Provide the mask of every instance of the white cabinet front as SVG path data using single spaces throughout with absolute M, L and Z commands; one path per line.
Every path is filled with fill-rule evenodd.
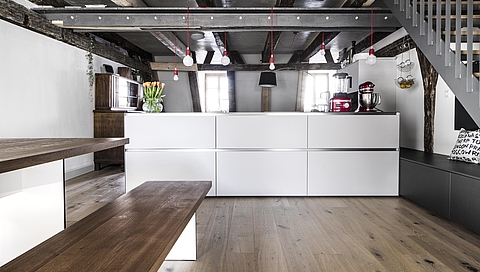
M 215 151 L 166 150 L 167 151 L 138 151 L 126 152 L 125 156 L 126 166 L 126 188 L 127 192 L 131 190 L 146 181 L 156 180 L 161 181 L 183 180 L 184 181 L 193 180 L 191 181 L 207 180 L 212 181 L 212 187 L 207 196 L 215 196 Z
M 217 168 L 218 196 L 276 196 L 287 195 L 291 196 L 302 195 L 306 195 L 307 166 L 307 151 L 243 151 L 239 152 L 218 152 L 217 157 Z
M 241 115 L 223 115 L 217 116 L 217 148 L 306 148 L 307 144 L 307 116 L 303 115 Z
M 311 114 L 308 118 L 308 148 L 399 148 L 399 115 L 317 115 Z
M 352 151 L 344 152 L 330 151 L 326 152 L 318 151 L 313 151 L 308 153 L 309 174 L 308 195 L 315 196 L 381 196 L 398 196 L 398 186 L 399 156 L 398 151 L 386 151 L 382 152 L 362 151 Z

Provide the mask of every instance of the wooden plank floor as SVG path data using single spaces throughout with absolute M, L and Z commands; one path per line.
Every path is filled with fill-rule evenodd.
M 480 236 L 417 205 L 403 198 L 387 197 L 233 197 L 229 198 L 206 198 L 197 212 L 197 261 L 165 261 L 159 271 L 270 271 L 274 272 L 285 271 L 430 271 L 480 271 Z
M 244 271 L 264 271 L 271 272 L 292 271 L 296 272 L 317 271 L 480 271 L 480 236 L 403 198 L 389 197 L 243 197 L 215 198 L 211 197 L 204 200 L 197 212 L 197 261 L 166 261 L 159 271 L 177 272 L 190 271 L 225 271 L 229 272 Z M 70 223 L 77 221 L 124 192 L 124 173 L 118 168 L 107 168 L 67 181 L 67 217 Z
M 66 181 L 66 206 L 67 227 L 71 225 L 103 206 L 125 193 L 125 175 L 119 166 L 114 165 L 103 168 L 101 171 L 94 171 L 86 174 Z

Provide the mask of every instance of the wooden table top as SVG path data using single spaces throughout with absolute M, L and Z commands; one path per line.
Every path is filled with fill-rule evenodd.
M 211 181 L 150 181 L 144 183 L 42 243 L 1 267 L 0 272 L 7 271 L 37 272 L 64 271 L 157 271 L 170 250 L 190 220 L 211 187 Z
M 129 138 L 0 138 L 0 173 L 16 170 L 40 164 L 94 152 L 121 146 L 129 143 Z

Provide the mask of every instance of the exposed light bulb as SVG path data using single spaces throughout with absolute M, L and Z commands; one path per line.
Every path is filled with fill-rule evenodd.
M 190 50 L 188 46 L 186 50 L 186 55 L 183 59 L 183 64 L 188 67 L 192 66 L 193 64 L 193 59 L 190 55 L 191 51 L 190 53 Z
M 221 63 L 225 66 L 229 64 L 230 64 L 230 57 L 229 59 L 228 54 L 226 50 L 223 53 L 223 55 L 221 59 Z
M 270 65 L 269 63 L 269 68 L 270 70 L 274 70 L 275 68 L 274 62 L 274 58 L 272 54 L 269 61 Z
M 369 55 L 366 60 L 366 63 L 369 65 L 375 65 L 377 61 L 377 59 L 375 55 L 374 54 L 374 50 L 372 46 L 369 50 Z
M 325 45 L 326 44 L 322 43 L 320 49 L 320 53 L 323 57 L 326 53 L 325 50 Z
M 174 74 L 173 79 L 174 81 L 178 81 L 179 80 L 178 71 L 176 67 L 174 70 Z

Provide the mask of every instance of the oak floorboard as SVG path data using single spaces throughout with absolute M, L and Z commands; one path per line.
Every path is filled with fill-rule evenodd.
M 197 215 L 199 258 L 194 262 L 165 262 L 159 271 L 259 271 L 387 271 L 480 271 L 480 236 L 453 222 L 448 220 L 401 197 L 227 197 L 206 198 L 199 209 Z M 224 234 L 228 241 L 221 240 L 220 233 Z M 218 222 L 204 222 L 218 219 Z M 253 247 L 254 253 L 249 253 Z
M 68 227 L 100 208 L 116 199 L 125 193 L 125 174 L 119 165 L 111 165 L 99 171 L 93 171 L 77 177 L 70 179 L 65 182 L 66 214 L 67 227 Z

